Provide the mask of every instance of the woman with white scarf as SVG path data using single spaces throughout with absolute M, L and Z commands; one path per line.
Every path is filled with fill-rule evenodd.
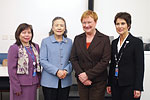
M 40 73 L 39 54 L 39 45 L 32 42 L 33 36 L 33 30 L 31 25 L 24 23 L 23 23 L 19 25 L 15 33 L 15 37 L 16 41 L 13 45 L 11 45 L 8 51 L 8 70 L 10 82 L 10 100 L 36 100 L 37 89 L 40 85 Z

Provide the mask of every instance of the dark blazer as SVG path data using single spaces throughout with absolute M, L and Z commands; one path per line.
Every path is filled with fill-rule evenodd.
M 109 73 L 108 85 L 111 85 L 116 83 L 116 79 L 118 82 L 119 86 L 125 86 L 132 85 L 134 88 L 134 90 L 138 90 L 142 91 L 143 90 L 143 86 L 144 68 L 144 56 L 143 43 L 141 39 L 135 37 L 130 34 L 129 35 L 125 41 L 118 54 L 117 45 L 119 40 L 119 36 L 117 39 L 113 40 L 111 48 L 111 61 Z M 116 54 L 118 58 L 121 54 L 122 51 L 122 55 L 118 65 L 119 71 L 118 78 L 117 80 L 115 76 L 114 77 L 115 73 L 115 68 L 116 64 L 115 57 L 114 55 Z
M 107 78 L 107 67 L 111 56 L 110 45 L 109 37 L 101 33 L 97 30 L 96 29 L 96 33 L 88 49 L 86 47 L 86 34 L 84 33 L 79 35 L 75 37 L 71 53 L 71 57 L 70 57 L 73 68 L 75 71 L 77 77 L 81 72 L 86 72 L 87 75 L 89 80 L 93 81 L 91 82 L 96 82 L 104 80 L 108 79 Z

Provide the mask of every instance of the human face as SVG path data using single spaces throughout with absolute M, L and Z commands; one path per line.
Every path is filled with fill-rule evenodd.
M 31 40 L 32 36 L 31 29 L 29 28 L 24 30 L 20 33 L 19 38 L 21 42 L 24 46 L 29 46 L 29 41 Z
M 82 23 L 83 30 L 88 34 L 93 34 L 95 31 L 96 23 L 92 17 L 86 17 L 88 18 L 83 18 Z
M 127 35 L 128 34 L 128 30 L 129 28 L 126 21 L 123 19 L 118 18 L 116 21 L 116 25 L 115 25 L 117 33 L 121 35 Z
M 53 31 L 55 36 L 62 36 L 64 34 L 65 30 L 65 22 L 63 20 L 59 19 L 58 19 L 54 21 L 52 28 Z

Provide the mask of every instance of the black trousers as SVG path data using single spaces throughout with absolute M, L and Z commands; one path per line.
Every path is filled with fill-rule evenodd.
M 117 82 L 116 84 L 113 84 L 112 87 L 112 100 L 140 100 L 140 98 L 134 98 L 134 90 L 132 85 L 126 86 L 119 86 Z
M 44 100 L 68 100 L 69 93 L 70 87 L 70 86 L 65 88 L 61 88 L 61 80 L 59 80 L 58 88 L 54 88 L 42 87 L 43 92 L 44 96 Z

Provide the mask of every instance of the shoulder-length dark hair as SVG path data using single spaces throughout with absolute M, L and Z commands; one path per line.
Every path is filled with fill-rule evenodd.
M 65 25 L 65 30 L 63 34 L 63 35 L 66 39 L 67 36 L 67 33 L 66 22 L 64 18 L 60 17 L 55 17 L 52 22 L 52 26 L 53 28 L 54 22 L 55 21 L 60 19 L 64 21 Z M 49 36 L 55 33 L 53 31 L 51 27 L 50 33 L 49 31 Z
M 16 41 L 15 44 L 19 45 L 18 46 L 22 45 L 22 44 L 19 37 L 22 31 L 24 31 L 26 29 L 30 29 L 31 31 L 32 36 L 30 42 L 29 40 L 29 44 L 34 44 L 32 41 L 33 37 L 34 33 L 33 35 L 33 30 L 32 25 L 30 25 L 26 23 L 23 23 L 19 25 L 15 33 L 15 37 Z

